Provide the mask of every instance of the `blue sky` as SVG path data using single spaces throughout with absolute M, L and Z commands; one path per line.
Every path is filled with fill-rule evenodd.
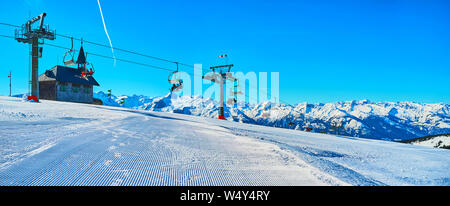
M 309 102 L 331 102 L 349 100 L 369 99 L 373 101 L 410 101 L 430 103 L 444 102 L 450 104 L 450 1 L 383 0 L 345 1 L 323 0 L 271 1 L 158 1 L 148 0 L 112 1 L 101 1 L 110 36 L 115 47 L 137 51 L 150 55 L 191 64 L 200 63 L 206 68 L 218 63 L 220 54 L 230 54 L 230 61 L 236 65 L 236 71 L 280 72 L 280 98 L 288 103 Z M 107 38 L 104 32 L 96 0 L 63 1 L 51 0 L 2 1 L 0 9 L 0 21 L 17 25 L 25 23 L 30 15 L 34 17 L 45 11 L 48 15 L 46 22 L 59 33 L 107 44 Z M 112 89 L 115 94 L 141 94 L 149 96 L 158 96 L 166 94 L 170 86 L 167 81 L 168 72 L 120 62 L 114 67 L 112 60 L 89 56 L 97 71 L 96 78 L 101 85 L 96 91 Z M 11 69 L 13 73 L 13 93 L 23 93 L 27 92 L 28 70 L 28 46 L 9 39 L 0 38 L 0 95 L 9 95 L 7 75 Z M 62 61 L 63 50 L 46 46 L 40 66 L 40 73 Z M 116 51 L 116 57 L 173 69 L 173 65 Z M 111 56 L 111 50 L 86 44 L 86 51 Z M 0 35 L 14 35 L 14 29 L 0 25 Z M 61 37 L 50 43 L 70 47 L 70 41 Z M 184 71 L 192 72 L 191 68 Z M 76 41 L 75 47 L 80 47 Z

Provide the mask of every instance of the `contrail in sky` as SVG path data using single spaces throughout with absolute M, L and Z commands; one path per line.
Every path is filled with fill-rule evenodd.
M 116 58 L 114 53 L 114 49 L 109 35 L 107 29 L 103 14 L 100 2 L 100 0 L 97 0 L 99 8 L 103 23 L 104 29 L 110 44 L 114 60 L 114 67 L 116 64 Z

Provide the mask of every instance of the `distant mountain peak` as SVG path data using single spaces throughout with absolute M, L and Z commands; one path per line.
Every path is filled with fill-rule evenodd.
M 314 132 L 327 133 L 375 139 L 393 140 L 405 140 L 430 135 L 450 133 L 450 105 L 444 103 L 432 104 L 408 102 L 372 102 L 366 99 L 331 103 L 301 103 L 294 105 L 286 105 L 276 104 L 266 101 L 255 105 L 239 102 L 236 108 L 233 106 L 225 108 L 225 114 L 228 120 L 274 127 L 279 127 L 300 130 L 310 130 Z M 139 95 L 117 97 L 113 95 L 109 97 L 103 92 L 96 92 L 94 97 L 103 101 L 105 105 L 164 112 L 168 112 L 216 118 L 218 105 L 213 99 L 200 96 L 179 96 L 175 93 L 169 93 L 162 97 L 148 97 Z

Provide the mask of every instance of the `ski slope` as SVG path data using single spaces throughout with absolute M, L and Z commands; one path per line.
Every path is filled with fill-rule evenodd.
M 144 111 L 113 107 L 46 101 L 39 103 L 24 102 L 18 98 L 0 97 L 0 185 L 64 185 L 110 185 L 115 186 L 134 185 L 176 185 L 242 185 L 246 186 L 259 185 L 450 185 L 450 150 L 437 149 L 392 142 L 308 133 L 299 131 L 259 126 L 186 115 Z

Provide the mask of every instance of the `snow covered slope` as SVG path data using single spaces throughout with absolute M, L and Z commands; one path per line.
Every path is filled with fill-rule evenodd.
M 225 113 L 227 120 L 261 125 L 302 130 L 312 128 L 313 132 L 337 134 L 348 136 L 397 141 L 437 134 L 450 133 L 450 104 L 422 104 L 410 102 L 395 102 L 377 103 L 364 100 L 362 101 L 352 101 L 322 104 L 313 104 L 303 103 L 295 105 L 277 105 L 267 102 L 257 105 L 241 104 L 236 108 L 226 108 Z M 210 99 L 204 99 L 199 96 L 191 97 L 186 96 L 173 98 L 169 95 L 164 97 L 152 98 L 141 96 L 125 96 L 119 97 L 113 96 L 109 98 L 102 92 L 97 92 L 95 97 L 104 101 L 105 105 L 116 106 L 153 111 L 161 111 L 186 114 L 207 117 L 217 117 L 217 103 Z M 335 123 L 340 123 L 342 127 L 338 129 L 334 128 Z M 125 104 L 120 104 L 121 99 L 125 99 Z
M 113 107 L 46 101 L 39 103 L 22 102 L 19 98 L 0 97 L 0 185 L 348 185 L 450 185 L 450 151 L 392 142 L 327 135 L 218 120 L 195 116 L 137 110 Z M 168 102 L 162 98 L 153 100 L 146 106 L 164 110 Z
M 446 149 L 450 149 L 450 134 L 444 134 L 442 135 L 435 135 L 419 138 L 403 141 L 403 143 L 407 143 L 416 145 L 420 145 L 430 147 L 441 148 Z

